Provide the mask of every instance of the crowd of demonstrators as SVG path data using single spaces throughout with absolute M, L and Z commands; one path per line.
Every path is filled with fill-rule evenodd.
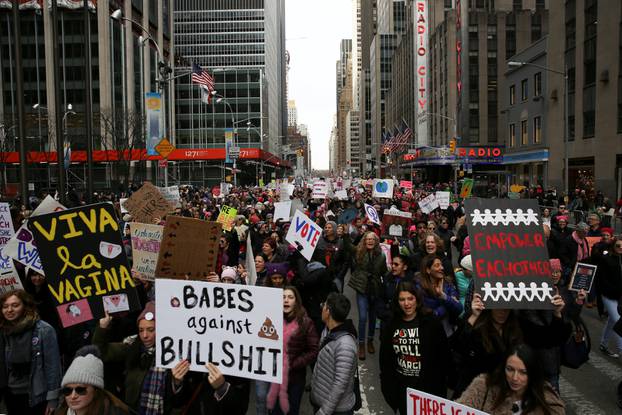
M 413 191 L 397 190 L 392 199 L 373 198 L 369 187 L 348 188 L 348 200 L 312 199 L 311 189 L 297 186 L 290 198 L 299 201 L 304 213 L 323 229 L 310 261 L 285 240 L 290 222 L 275 219 L 275 203 L 281 200 L 278 191 L 256 187 L 236 187 L 216 197 L 211 189 L 181 186 L 179 206 L 170 214 L 214 222 L 225 205 L 238 210 L 232 229 L 220 234 L 216 272 L 210 272 L 204 280 L 232 284 L 251 284 L 246 257 L 255 262 L 256 285 L 282 290 L 284 326 L 283 383 L 275 384 L 223 375 L 217 367 L 208 362 L 209 374 L 192 372 L 188 361 L 181 361 L 174 369 L 162 369 L 155 366 L 155 285 L 136 274 L 142 312 L 120 314 L 62 329 L 43 275 L 18 267 L 25 289 L 0 296 L 0 348 L 4 352 L 0 367 L 0 383 L 9 414 L 50 413 L 56 408 L 60 414 L 105 413 L 167 414 L 176 411 L 187 414 L 244 414 L 253 400 L 257 414 L 298 414 L 306 392 L 316 414 L 352 414 L 358 403 L 357 366 L 362 359 L 379 358 L 381 392 L 391 410 L 406 414 L 406 388 L 413 388 L 442 397 L 448 396 L 492 414 L 551 414 L 564 413 L 558 394 L 563 349 L 576 323 L 580 323 L 583 304 L 602 303 L 602 314 L 608 316 L 600 344 L 601 351 L 614 358 L 622 351 L 622 339 L 613 329 L 620 316 L 617 308 L 622 292 L 622 243 L 596 212 L 575 226 L 567 226 L 574 206 L 555 205 L 551 192 L 533 194 L 545 208 L 542 215 L 555 292 L 550 310 L 487 309 L 478 293 L 474 292 L 474 272 L 463 204 L 455 200 L 446 208 L 424 214 L 416 201 L 448 185 L 419 184 Z M 413 215 L 404 238 L 387 235 L 383 227 L 369 220 L 363 204 L 374 205 L 381 219 L 386 209 L 398 209 Z M 598 265 L 593 299 L 584 291 L 568 290 L 569 279 L 578 261 Z M 126 253 L 132 259 L 131 215 L 122 212 L 117 195 L 99 193 L 96 200 L 112 202 L 117 209 Z M 16 229 L 37 205 L 33 200 L 27 210 L 12 209 Z M 353 292 L 356 303 L 351 305 L 344 291 Z M 345 221 L 342 216 L 347 209 L 357 213 Z M 154 218 L 154 223 L 165 224 L 169 217 Z M 85 354 L 85 344 L 98 347 Z M 79 198 L 71 197 L 70 204 L 80 205 Z M 601 238 L 591 247 L 589 238 Z M 355 305 L 356 318 L 348 319 Z

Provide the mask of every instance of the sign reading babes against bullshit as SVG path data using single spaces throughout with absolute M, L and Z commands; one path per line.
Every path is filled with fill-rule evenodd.
M 189 361 L 191 371 L 207 372 L 205 365 L 209 362 L 219 367 L 222 374 L 276 383 L 282 383 L 283 357 L 283 311 L 282 290 L 264 287 L 165 279 L 156 279 L 156 366 L 162 368 L 172 368 L 184 359 Z

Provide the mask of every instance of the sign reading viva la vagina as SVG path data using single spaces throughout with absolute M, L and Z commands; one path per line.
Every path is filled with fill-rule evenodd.
M 48 282 L 49 289 L 56 304 L 57 311 L 64 327 L 70 326 L 103 317 L 106 310 L 110 313 L 137 310 L 140 306 L 125 252 L 122 244 L 120 231 L 113 206 L 107 202 L 34 217 L 29 220 L 28 225 L 36 242 Z

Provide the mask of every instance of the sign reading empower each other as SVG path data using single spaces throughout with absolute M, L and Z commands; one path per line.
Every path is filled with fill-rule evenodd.
M 207 372 L 206 363 L 212 363 L 220 368 L 223 374 L 282 384 L 283 360 L 283 311 L 282 290 L 264 287 L 165 279 L 156 279 L 156 367 L 172 368 L 186 358 L 189 362 L 191 371 Z
M 474 276 L 475 292 L 479 292 L 487 308 L 511 308 L 550 309 L 553 287 L 546 243 L 536 200 L 480 199 L 475 198 L 465 200 Z
M 121 235 L 113 206 L 108 203 L 101 203 L 29 218 L 28 226 L 36 242 L 48 282 L 49 289 L 56 304 L 58 313 L 64 328 L 104 316 L 106 310 L 110 313 L 140 309 L 140 305 L 121 239 Z

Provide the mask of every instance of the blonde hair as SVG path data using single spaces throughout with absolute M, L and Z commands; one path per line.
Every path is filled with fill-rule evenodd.
M 376 254 L 382 253 L 379 244 L 379 238 L 373 231 L 367 231 L 364 235 L 357 246 L 356 253 L 356 259 L 359 264 L 363 261 L 367 251 L 366 243 L 365 242 L 368 236 L 372 236 L 375 241 L 375 246 L 373 249 L 373 253 Z

